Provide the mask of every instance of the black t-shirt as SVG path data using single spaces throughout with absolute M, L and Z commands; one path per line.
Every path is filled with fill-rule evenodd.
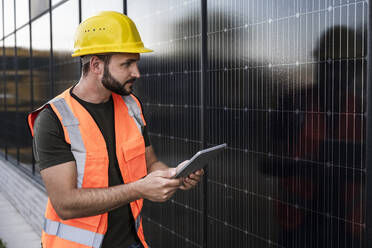
M 33 144 L 36 163 L 40 170 L 63 163 L 75 160 L 71 151 L 71 147 L 65 140 L 63 129 L 59 119 L 51 108 L 46 108 L 39 113 L 35 121 L 34 130 L 34 135 Z M 109 166 L 108 170 L 109 186 L 124 184 L 120 171 L 116 155 L 116 149 L 114 123 L 114 107 L 112 97 L 108 102 L 97 104 L 86 102 L 80 99 L 70 91 L 72 96 L 89 112 L 97 124 L 106 142 L 109 159 Z M 120 248 L 128 246 L 139 241 L 135 230 L 133 217 L 130 208 L 129 204 L 108 212 L 108 229 L 103 242 L 102 248 Z M 146 125 L 143 130 L 143 134 L 146 146 L 150 145 L 148 134 Z

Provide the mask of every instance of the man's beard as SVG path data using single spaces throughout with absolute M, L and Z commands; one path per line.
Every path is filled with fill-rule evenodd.
M 130 91 L 129 91 L 124 88 L 126 84 L 130 82 L 133 82 L 137 79 L 133 78 L 132 78 L 128 80 L 123 84 L 122 84 L 114 78 L 113 77 L 109 71 L 108 66 L 105 65 L 104 68 L 104 74 L 102 78 L 102 83 L 105 88 L 117 94 L 122 95 L 124 96 L 129 95 L 132 93 L 132 86 L 130 87 Z

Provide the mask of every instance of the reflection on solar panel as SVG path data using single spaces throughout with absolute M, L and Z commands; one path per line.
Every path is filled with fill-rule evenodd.
M 140 64 L 142 77 L 136 91 L 142 101 L 151 136 L 151 142 L 161 160 L 174 166 L 191 156 L 205 144 L 211 146 L 227 142 L 228 147 L 209 169 L 206 184 L 188 192 L 178 192 L 172 200 L 164 204 L 145 202 L 144 219 L 146 237 L 153 247 L 215 247 L 328 247 L 364 247 L 365 201 L 365 136 L 367 31 L 368 3 L 364 0 L 208 0 L 207 18 L 200 18 L 201 2 L 197 0 L 128 1 L 128 15 L 135 21 L 146 46 L 155 49 L 154 53 L 142 56 Z M 208 21 L 207 82 L 201 81 L 201 23 Z M 205 84 L 203 95 L 206 105 L 200 99 L 201 84 Z M 201 110 L 204 115 L 202 120 L 199 116 Z

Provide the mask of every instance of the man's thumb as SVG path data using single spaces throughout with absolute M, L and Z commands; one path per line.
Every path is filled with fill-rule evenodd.
M 177 172 L 177 168 L 171 168 L 168 170 L 169 174 L 169 178 L 174 178 L 172 177 L 176 176 Z
M 160 176 L 166 178 L 171 178 L 175 176 L 177 172 L 177 169 L 175 168 L 168 168 L 170 169 L 164 170 L 159 172 Z

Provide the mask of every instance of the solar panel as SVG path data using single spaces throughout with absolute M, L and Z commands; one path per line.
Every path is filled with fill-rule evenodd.
M 153 146 L 161 159 L 173 166 L 188 158 L 205 144 L 207 147 L 227 142 L 228 147 L 207 173 L 205 189 L 202 185 L 190 192 L 179 192 L 170 202 L 163 204 L 146 203 L 144 218 L 146 236 L 153 246 L 166 247 L 303 247 L 363 247 L 365 200 L 365 133 L 366 87 L 367 1 L 359 0 L 221 0 L 207 1 L 207 18 L 201 18 L 201 1 L 162 1 L 128 1 L 128 14 L 136 23 L 146 46 L 155 49 L 154 54 L 144 55 L 141 60 L 142 78 L 136 90 L 143 103 Z M 202 70 L 201 53 L 202 22 L 207 22 L 207 81 L 200 80 Z M 205 85 L 203 96 L 206 100 L 205 106 L 200 98 L 201 83 Z M 208 205 L 203 209 L 203 198 Z M 199 116 L 201 110 L 204 115 L 202 120 Z

